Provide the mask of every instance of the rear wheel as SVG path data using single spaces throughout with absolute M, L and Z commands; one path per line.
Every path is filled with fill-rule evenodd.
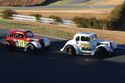
M 65 53 L 69 55 L 76 55 L 75 50 L 75 48 L 73 46 L 69 45 L 65 47 Z
M 97 57 L 105 57 L 109 56 L 109 52 L 104 48 L 102 47 L 98 48 L 97 47 L 96 53 L 95 53 Z
M 28 44 L 26 50 L 27 53 L 35 53 L 36 51 L 36 47 L 32 44 Z

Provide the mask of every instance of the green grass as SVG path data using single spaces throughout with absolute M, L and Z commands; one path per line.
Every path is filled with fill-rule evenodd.
M 88 9 L 88 8 L 79 8 L 80 7 L 76 8 L 76 7 L 72 7 L 72 8 L 52 8 L 50 7 L 50 8 L 43 8 L 43 7 L 0 7 L 0 12 L 6 9 L 12 9 L 12 10 L 85 10 L 85 9 Z M 99 7 L 98 9 L 100 9 Z M 89 8 L 90 9 L 90 8 Z
M 93 3 L 105 1 L 111 1 L 109 0 L 92 0 L 88 2 L 85 2 L 89 4 Z
M 6 30 L 14 29 L 29 30 L 30 30 L 37 34 L 44 35 L 48 36 L 53 37 L 61 38 L 68 39 L 72 38 L 73 34 L 68 32 L 63 32 L 65 31 L 58 30 L 54 28 L 43 27 L 39 25 L 38 26 L 36 25 L 31 25 L 30 23 L 26 24 L 28 23 L 18 23 L 12 22 L 9 20 L 4 19 L 0 19 L 0 25 L 5 27 L 2 27 L 2 29 L 8 29 Z
M 125 33 L 125 32 L 117 31 L 109 31 L 105 30 L 104 32 L 104 30 L 90 29 L 80 28 L 76 27 L 70 28 L 59 26 L 47 25 L 47 26 L 43 24 L 42 26 L 40 23 L 32 22 L 16 21 L 13 21 L 4 19 L 0 19 L 0 29 L 4 29 L 8 30 L 13 29 L 30 30 L 34 32 L 36 34 L 44 35 L 49 37 L 69 39 L 73 39 L 72 38 L 75 33 L 84 31 L 85 32 L 92 32 L 96 33 L 99 37 L 100 38 L 106 40 L 111 40 L 117 42 L 119 44 L 125 44 L 125 42 L 123 38 Z M 116 36 L 118 35 L 118 37 L 114 37 Z

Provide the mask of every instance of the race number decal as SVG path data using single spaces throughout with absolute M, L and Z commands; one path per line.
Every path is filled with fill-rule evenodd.
M 26 44 L 25 41 L 21 40 L 18 40 L 18 46 L 21 47 L 25 47 Z
M 90 46 L 90 45 L 91 44 L 81 44 L 80 46 L 86 49 L 92 48 Z

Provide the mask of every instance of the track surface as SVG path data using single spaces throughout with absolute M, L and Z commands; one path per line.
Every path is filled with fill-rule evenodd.
M 118 5 L 104 5 L 90 6 L 85 5 L 81 6 L 74 6 L 66 5 L 64 6 L 40 6 L 26 7 L 12 7 L 10 8 L 15 8 L 19 9 L 17 8 L 22 9 L 31 9 L 44 8 L 48 8 L 46 9 L 51 8 L 57 9 L 60 8 L 64 9 L 62 8 L 69 8 L 67 9 L 71 8 L 75 9 L 73 8 L 82 8 L 86 9 L 91 8 L 113 8 L 117 6 Z
M 50 51 L 45 52 L 41 52 L 34 54 L 26 54 L 20 51 L 9 51 L 4 48 L 1 45 L 0 50 L 0 83 L 125 83 L 125 54 L 124 50 L 117 50 L 118 54 L 117 56 L 99 59 L 99 58 L 90 57 L 76 56 L 68 56 L 63 54 L 59 52 L 59 50 L 65 43 L 65 41 L 58 40 L 56 39 L 50 39 L 52 43 L 52 48 L 51 46 Z M 1 34 L 6 34 L 6 31 L 4 30 L 0 30 L 0 38 L 1 42 L 3 40 L 3 36 L 5 36 Z
M 72 0 L 71 4 L 72 3 L 81 3 L 91 1 L 89 0 Z

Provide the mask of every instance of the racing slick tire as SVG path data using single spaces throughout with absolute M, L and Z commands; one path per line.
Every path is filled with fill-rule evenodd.
M 110 54 L 105 48 L 101 47 L 97 48 L 95 55 L 98 57 L 102 58 L 105 57 L 109 56 Z
M 75 48 L 72 46 L 71 45 L 67 45 L 64 50 L 66 54 L 71 56 L 72 54 L 72 56 L 76 55 Z

